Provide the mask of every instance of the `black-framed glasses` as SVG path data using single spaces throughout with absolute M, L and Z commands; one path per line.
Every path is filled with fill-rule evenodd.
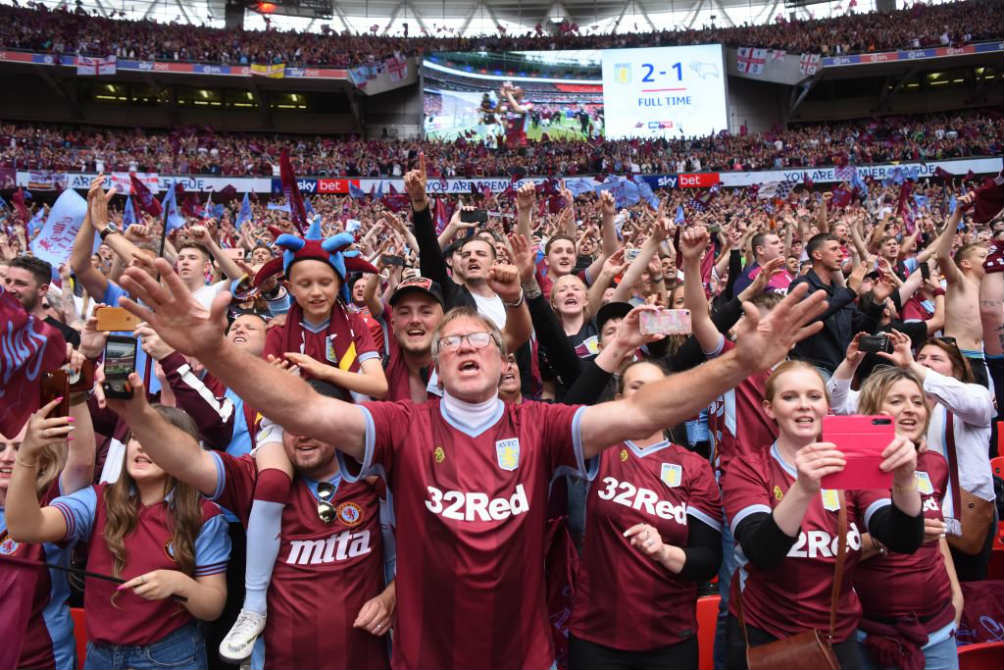
M 335 492 L 335 486 L 328 482 L 321 482 L 317 484 L 317 496 L 318 500 L 317 507 L 317 512 L 321 521 L 326 524 L 330 524 L 335 520 L 336 512 L 335 506 L 331 502 Z
M 482 349 L 488 346 L 494 339 L 493 333 L 485 331 L 481 331 L 462 335 L 451 335 L 440 338 L 439 345 L 441 350 L 450 352 L 455 351 L 460 347 L 462 342 L 467 341 L 474 349 Z

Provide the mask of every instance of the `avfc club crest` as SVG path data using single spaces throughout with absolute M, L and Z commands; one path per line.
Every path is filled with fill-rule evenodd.
M 345 502 L 338 506 L 336 512 L 337 517 L 345 526 L 354 527 L 360 524 L 363 520 L 363 515 L 362 508 L 357 504 L 353 502 Z
M 511 438 L 497 441 L 495 445 L 498 466 L 502 469 L 508 471 L 513 471 L 518 467 L 519 463 L 520 447 L 518 438 Z
M 915 476 L 919 492 L 923 495 L 934 495 L 934 490 L 933 485 L 927 472 L 915 471 Z
M 835 511 L 839 510 L 840 506 L 838 491 L 835 489 L 821 489 L 822 504 L 824 509 L 828 511 Z
M 10 556 L 17 552 L 20 544 L 9 537 L 5 537 L 0 543 L 0 555 Z
M 619 63 L 614 65 L 614 80 L 620 84 L 627 84 L 631 83 L 631 63 Z
M 678 487 L 682 481 L 682 466 L 678 464 L 666 463 L 662 463 L 661 466 L 660 478 L 668 487 L 673 488 Z

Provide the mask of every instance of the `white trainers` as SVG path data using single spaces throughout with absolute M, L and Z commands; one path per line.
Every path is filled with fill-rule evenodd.
M 237 664 L 251 656 L 255 642 L 264 630 L 267 616 L 242 608 L 234 624 L 222 641 L 219 648 L 219 654 L 222 659 L 230 663 Z

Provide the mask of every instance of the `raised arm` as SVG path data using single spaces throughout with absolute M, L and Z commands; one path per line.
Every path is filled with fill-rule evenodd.
M 708 247 L 710 239 L 706 229 L 702 225 L 685 229 L 680 236 L 679 245 L 684 261 L 684 273 L 685 277 L 684 290 L 685 303 L 691 314 L 692 332 L 704 352 L 711 352 L 717 349 L 723 337 L 711 319 L 707 299 L 701 279 L 701 252 Z
M 123 277 L 123 285 L 137 300 L 123 299 L 122 306 L 146 321 L 166 343 L 183 353 L 195 356 L 223 383 L 266 416 L 294 433 L 329 441 L 337 435 L 337 447 L 357 459 L 363 459 L 364 415 L 352 405 L 319 395 L 304 381 L 229 343 L 224 336 L 227 310 L 231 295 L 223 291 L 215 298 L 210 311 L 202 307 L 164 259 L 157 259 L 156 267 L 165 283 L 159 285 L 151 276 L 137 268 L 129 268 Z
M 51 445 L 57 445 L 67 439 L 73 429 L 70 417 L 47 417 L 58 403 L 58 398 L 42 407 L 30 417 L 24 439 L 17 452 L 5 503 L 5 521 L 10 537 L 19 542 L 36 543 L 61 541 L 66 535 L 66 522 L 61 512 L 53 507 L 40 507 L 36 485 L 36 479 L 42 448 Z
M 631 295 L 633 288 L 648 267 L 649 262 L 656 253 L 661 242 L 666 237 L 667 229 L 665 219 L 655 219 L 649 236 L 643 244 L 638 255 L 631 263 L 614 293 L 612 301 L 626 301 Z
M 608 191 L 604 191 L 599 194 L 599 200 L 602 214 L 601 223 L 601 231 L 603 247 L 603 255 L 609 256 L 615 253 L 621 246 L 617 237 L 617 233 L 615 224 L 616 210 L 615 200 L 612 194 Z
M 625 259 L 625 249 L 621 248 L 605 260 L 596 278 L 589 287 L 587 295 L 587 307 L 589 315 L 596 315 L 602 304 L 603 295 L 612 282 L 614 278 L 624 272 L 629 267 Z
M 531 219 L 536 200 L 536 191 L 533 182 L 526 182 L 517 189 L 516 199 L 517 221 L 517 231 L 528 239 L 532 239 Z
M 203 226 L 199 225 L 192 227 L 189 231 L 194 241 L 205 246 L 216 261 L 225 275 L 231 280 L 240 279 L 244 274 L 233 258 L 226 254 L 206 228 Z
M 963 280 L 963 275 L 953 259 L 951 253 L 955 234 L 962 216 L 962 211 L 971 200 L 971 196 L 967 194 L 959 199 L 959 205 L 949 218 L 944 228 L 931 246 L 935 247 L 935 252 L 941 271 L 949 285 L 959 285 Z
M 155 463 L 169 474 L 191 485 L 207 496 L 214 496 L 218 482 L 216 461 L 211 452 L 203 449 L 191 435 L 170 423 L 147 402 L 145 389 L 140 374 L 133 372 L 128 379 L 133 389 L 133 397 L 127 400 L 107 398 L 108 405 L 130 426 L 133 437 L 141 443 L 145 452 L 152 458 Z
M 70 267 L 85 289 L 95 300 L 100 300 L 107 290 L 108 280 L 104 274 L 92 266 L 91 260 L 95 231 L 91 223 L 91 202 L 96 197 L 105 197 L 101 190 L 104 177 L 100 175 L 91 182 L 88 194 L 88 208 L 83 222 L 76 234 L 70 256 Z
M 587 407 L 582 415 L 581 432 L 585 457 L 592 457 L 608 446 L 619 443 L 626 439 L 638 439 L 692 417 L 719 395 L 736 386 L 750 375 L 769 368 L 784 357 L 795 343 L 819 331 L 824 325 L 816 318 L 825 308 L 825 292 L 819 291 L 806 298 L 808 285 L 799 285 L 764 318 L 760 319 L 753 305 L 744 305 L 746 313 L 736 347 L 723 355 L 690 370 L 647 385 L 638 393 L 627 399 Z

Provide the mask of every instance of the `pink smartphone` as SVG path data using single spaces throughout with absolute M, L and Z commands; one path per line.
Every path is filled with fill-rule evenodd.
M 641 334 L 674 335 L 689 335 L 692 331 L 690 311 L 685 309 L 661 309 L 657 311 L 645 311 L 640 314 L 639 323 Z
M 870 489 L 890 489 L 892 484 L 893 472 L 883 472 L 879 467 L 883 459 L 882 453 L 895 437 L 895 429 L 892 417 L 881 415 L 851 415 L 847 416 L 823 416 L 822 441 L 834 443 L 846 458 L 846 465 L 843 471 L 823 478 L 821 484 L 824 489 L 863 490 Z

